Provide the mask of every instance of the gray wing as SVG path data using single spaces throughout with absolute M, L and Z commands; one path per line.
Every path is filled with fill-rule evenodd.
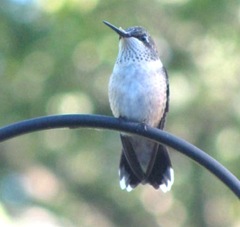
M 165 108 L 163 116 L 158 126 L 159 129 L 163 129 L 165 125 L 166 117 L 167 113 L 169 110 L 169 97 L 170 93 L 169 86 L 168 74 L 166 69 L 164 66 L 162 69 L 165 76 L 166 77 L 167 87 L 166 93 L 167 93 L 166 95 L 167 99 Z

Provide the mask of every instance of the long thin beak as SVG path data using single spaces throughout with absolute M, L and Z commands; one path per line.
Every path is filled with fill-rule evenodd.
M 130 33 L 129 33 L 122 29 L 118 28 L 110 23 L 106 21 L 103 21 L 103 23 L 110 27 L 112 29 L 122 37 L 131 37 Z

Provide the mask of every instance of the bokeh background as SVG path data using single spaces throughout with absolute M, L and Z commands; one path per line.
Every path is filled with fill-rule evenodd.
M 118 36 L 101 22 L 107 20 L 116 25 L 125 28 L 135 25 L 145 26 L 152 35 L 158 47 L 160 56 L 169 73 L 171 99 L 166 130 L 194 144 L 214 157 L 240 178 L 240 1 L 183 0 L 116 1 L 108 0 L 1 0 L 0 9 L 0 126 L 25 119 L 52 114 L 81 113 L 111 115 L 107 92 L 108 81 L 118 52 Z M 34 133 L 9 140 L 0 144 L 0 226 L 17 227 L 44 226 L 48 227 L 103 226 L 153 226 L 240 227 L 240 208 L 238 199 L 231 191 L 210 173 L 186 157 L 172 150 L 170 151 L 175 173 L 175 183 L 171 192 L 165 194 L 148 186 L 140 186 L 130 193 L 120 190 L 118 179 L 118 167 L 121 147 L 118 132 L 83 129 L 70 130 L 66 129 L 60 129 Z

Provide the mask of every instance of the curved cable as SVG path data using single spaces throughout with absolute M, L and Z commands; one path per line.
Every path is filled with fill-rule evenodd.
M 240 199 L 240 182 L 231 172 L 205 152 L 184 140 L 167 132 L 138 123 L 112 117 L 109 116 L 95 115 L 67 114 L 65 115 L 59 115 L 45 116 L 22 121 L 11 124 L 4 127 L 0 128 L 0 142 L 10 139 L 17 136 L 37 131 L 58 128 L 76 128 L 81 127 L 106 129 L 130 133 L 137 134 L 168 146 L 184 154 L 200 164 L 201 165 L 206 168 L 217 177 Z

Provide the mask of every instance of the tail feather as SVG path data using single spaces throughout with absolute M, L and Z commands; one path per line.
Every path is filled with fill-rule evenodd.
M 119 172 L 120 182 L 120 186 L 122 190 L 127 189 L 125 190 L 130 191 L 136 187 L 141 181 L 133 172 L 132 169 L 129 164 L 125 156 L 124 152 L 122 152 L 120 161 Z
M 139 166 L 139 163 L 137 163 L 133 166 L 133 162 L 129 161 L 129 157 L 126 157 L 127 152 L 123 150 L 121 157 L 119 169 L 120 185 L 121 189 L 125 189 L 128 191 L 130 191 L 136 187 L 140 183 L 144 184 L 148 183 L 156 189 L 161 189 L 164 193 L 170 190 L 174 180 L 174 173 L 172 168 L 171 163 L 166 146 L 160 144 L 157 149 L 152 161 L 149 163 L 153 163 L 149 167 L 145 174 L 142 169 L 142 176 L 135 174 L 138 172 L 134 171 L 135 166 Z M 135 158 L 134 163 L 135 161 L 139 162 Z M 132 149 L 131 152 L 135 152 Z
M 164 146 L 160 144 L 158 148 L 158 149 L 152 169 L 150 173 L 147 178 L 147 182 L 157 189 L 160 187 L 163 192 L 166 192 L 170 190 L 172 185 L 174 181 L 174 172 L 171 166 L 171 162 L 169 156 L 166 146 Z

